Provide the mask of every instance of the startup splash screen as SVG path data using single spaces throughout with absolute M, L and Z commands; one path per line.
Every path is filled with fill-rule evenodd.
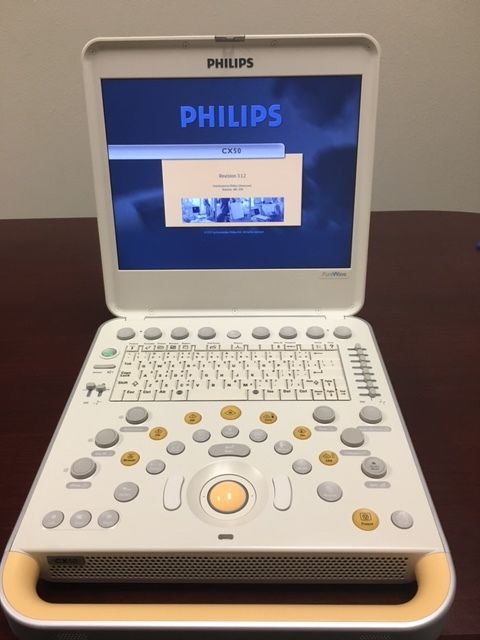
M 350 266 L 361 84 L 361 76 L 275 77 L 276 78 L 102 79 L 102 89 L 119 270 L 346 268 Z

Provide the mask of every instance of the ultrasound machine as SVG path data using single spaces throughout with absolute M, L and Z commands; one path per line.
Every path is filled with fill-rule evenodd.
M 370 35 L 327 35 L 101 38 L 88 42 L 82 54 L 106 301 L 114 317 L 98 330 L 4 554 L 1 569 L 1 602 L 13 631 L 21 638 L 89 639 L 152 636 L 160 638 L 257 637 L 392 639 L 437 637 L 454 595 L 453 562 L 370 325 L 358 317 L 365 290 L 380 47 Z M 35 589 L 39 579 L 67 583 L 283 584 L 418 584 L 414 597 L 399 604 L 342 604 L 238 601 L 137 603 L 48 602 Z M 283 199 L 283 216 L 236 220 L 236 215 L 186 222 L 182 218 L 182 199 Z

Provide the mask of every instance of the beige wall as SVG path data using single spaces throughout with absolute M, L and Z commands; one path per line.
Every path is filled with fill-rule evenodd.
M 0 0 L 0 141 L 0 217 L 40 217 L 93 216 L 95 212 L 79 54 L 84 43 L 95 36 L 236 33 L 369 32 L 380 41 L 383 52 L 381 76 L 373 208 L 379 210 L 430 209 L 480 211 L 480 0 L 72 0 Z

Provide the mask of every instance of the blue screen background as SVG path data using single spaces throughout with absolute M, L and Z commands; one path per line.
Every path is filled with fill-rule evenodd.
M 361 84 L 361 76 L 309 77 L 157 79 L 102 79 L 107 144 L 215 144 L 281 142 L 285 144 L 285 153 L 303 153 L 302 206 L 302 224 L 298 227 L 231 227 L 218 229 L 195 227 L 165 227 L 161 160 L 109 160 L 119 270 L 209 269 L 261 269 L 346 268 L 350 266 Z M 180 128 L 179 105 L 214 105 L 271 104 L 281 104 L 282 124 L 278 127 L 258 126 L 254 128 Z

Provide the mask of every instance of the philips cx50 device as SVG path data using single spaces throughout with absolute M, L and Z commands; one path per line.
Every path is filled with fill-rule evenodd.
M 3 558 L 1 600 L 13 630 L 21 637 L 63 638 L 130 637 L 156 632 L 159 638 L 234 634 L 235 639 L 257 633 L 334 638 L 435 638 L 454 594 L 454 572 L 449 552 L 370 326 L 356 316 L 364 299 L 377 94 L 379 50 L 373 37 L 354 35 L 250 36 L 96 39 L 84 47 L 83 62 L 106 299 L 114 317 L 99 328 Z M 63 582 L 244 583 L 399 583 L 417 580 L 414 598 L 400 604 L 325 604 L 272 602 L 56 603 L 44 601 L 35 590 L 38 579 Z

